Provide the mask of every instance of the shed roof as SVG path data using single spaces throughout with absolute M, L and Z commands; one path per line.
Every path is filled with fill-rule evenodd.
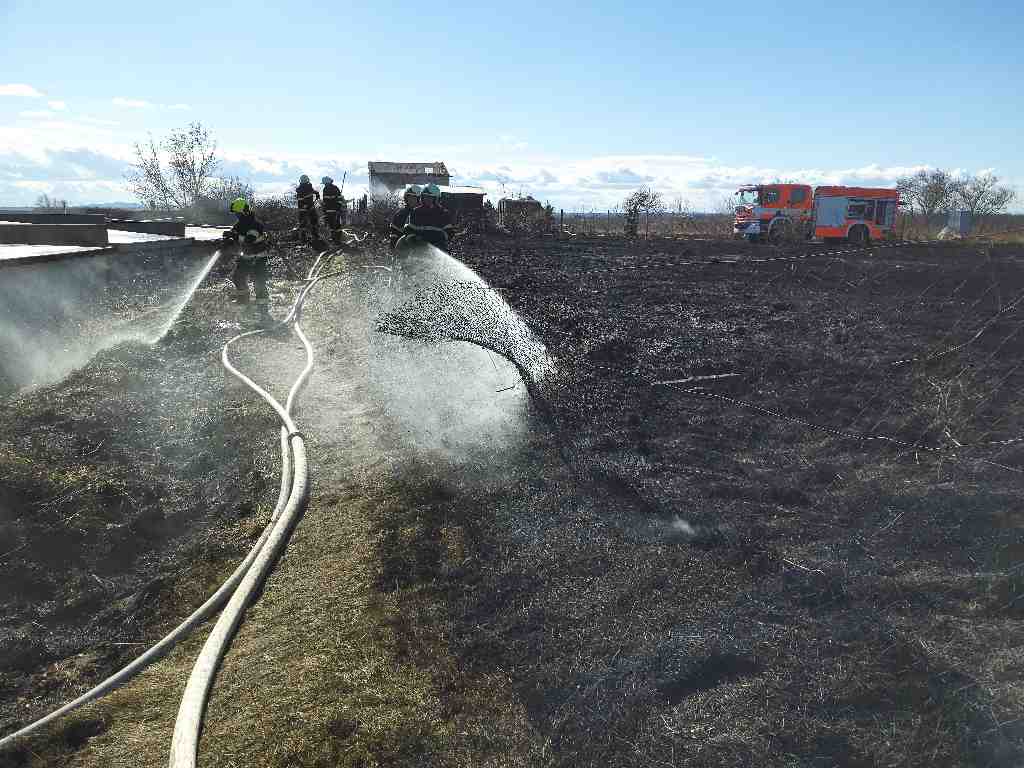
M 368 166 L 370 175 L 383 174 L 397 174 L 420 175 L 424 173 L 438 175 L 449 175 L 447 168 L 443 162 L 401 163 L 381 161 L 369 161 Z

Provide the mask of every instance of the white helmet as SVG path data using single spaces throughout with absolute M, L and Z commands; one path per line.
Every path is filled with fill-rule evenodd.
M 321 182 L 324 185 L 333 184 L 333 180 L 330 176 L 326 176 L 322 177 Z
M 307 175 L 303 174 L 304 175 L 301 175 L 299 180 L 300 184 L 303 184 L 311 182 L 310 181 L 309 177 Z

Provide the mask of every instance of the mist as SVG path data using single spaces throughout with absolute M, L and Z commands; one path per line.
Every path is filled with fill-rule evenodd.
M 336 335 L 325 341 L 340 352 L 345 362 L 338 368 L 316 373 L 319 384 L 326 386 L 325 375 L 350 399 L 362 393 L 379 413 L 378 440 L 386 451 L 390 442 L 437 460 L 458 463 L 506 452 L 518 445 L 525 435 L 529 394 L 518 369 L 503 356 L 512 350 L 531 376 L 541 377 L 551 363 L 544 348 L 500 296 L 470 269 L 436 248 L 424 247 L 418 254 L 406 257 L 398 271 L 367 270 L 346 283 L 339 283 L 321 293 L 336 318 Z
M 152 257 L 123 255 L 71 258 L 41 264 L 0 266 L 0 393 L 37 387 L 57 382 L 92 359 L 99 351 L 130 341 L 149 343 L 164 335 L 194 289 L 214 261 L 205 252 L 178 254 L 166 265 L 162 256 Z

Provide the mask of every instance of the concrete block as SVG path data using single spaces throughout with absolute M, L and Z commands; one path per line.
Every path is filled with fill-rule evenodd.
M 185 233 L 185 221 L 137 220 L 111 219 L 108 224 L 111 229 L 150 234 L 184 237 Z
M 106 226 L 101 224 L 37 224 L 0 222 L 0 244 L 108 246 L 108 238 Z
M 0 222 L 8 222 L 38 224 L 86 224 L 103 225 L 107 218 L 101 214 L 72 214 L 50 213 L 0 213 Z

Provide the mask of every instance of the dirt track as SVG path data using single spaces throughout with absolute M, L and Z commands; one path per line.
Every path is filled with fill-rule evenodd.
M 554 424 L 536 417 L 529 441 L 501 454 L 499 445 L 459 462 L 403 447 L 401 429 L 385 431 L 390 470 L 366 475 L 367 493 L 380 482 L 405 503 L 389 506 L 372 524 L 380 599 L 398 606 L 386 621 L 405 659 L 433 675 L 453 723 L 472 680 L 500 675 L 528 715 L 530 740 L 546 763 L 564 765 L 1018 765 L 1024 740 L 1020 721 L 1024 537 L 1019 500 L 1024 443 L 992 444 L 1024 435 L 1018 396 L 1024 340 L 1017 302 L 1024 294 L 1023 252 L 916 246 L 843 256 L 789 254 L 730 242 L 668 241 L 635 244 L 601 241 L 466 241 L 459 253 L 517 309 L 558 360 L 558 373 L 542 387 Z M 275 429 L 230 404 L 209 361 L 223 332 L 195 314 L 156 356 L 107 355 L 60 386 L 18 402 L 7 435 L 49 425 L 36 441 L 3 443 L 11 458 L 87 467 L 110 481 L 86 489 L 98 499 L 128 494 L 140 508 L 120 507 L 130 520 L 144 520 L 172 480 L 181 498 L 197 479 L 220 492 L 211 532 L 246 519 L 274 485 L 273 468 L 255 463 L 259 442 L 231 447 L 234 435 L 270 442 Z M 65 441 L 87 423 L 117 418 L 80 405 L 93 389 L 120 385 L 135 414 L 153 410 L 141 397 L 160 380 L 173 390 L 190 380 L 194 395 L 163 398 L 167 423 L 183 430 L 178 463 L 148 463 L 141 478 L 129 458 Z M 33 713 L 67 693 L 49 666 L 30 625 L 17 625 L 27 656 L 3 669 L 7 708 L 26 695 Z M 44 502 L 65 485 L 47 490 L 30 471 L 21 486 L 4 483 L 8 501 Z M 446 677 L 425 649 L 423 637 L 439 635 L 460 676 Z M 205 433 L 205 455 L 225 457 L 195 470 L 180 463 Z M 340 755 L 366 737 L 356 728 L 331 736 Z M 119 421 L 118 432 L 144 444 L 154 432 Z M 350 362 L 344 344 L 323 350 L 342 372 Z M 169 617 L 158 612 L 130 638 L 143 638 Z M 441 764 L 451 743 L 423 742 Z M 89 678 L 117 659 L 100 659 L 85 669 Z M 125 588 L 146 586 L 139 576 L 123 575 Z M 491 738 L 516 740 L 498 723 Z M 319 330 L 330 330 L 331 308 L 326 305 Z M 217 550 L 226 563 L 241 542 Z M 192 410 L 200 401 L 209 407 L 207 422 Z M 133 474 L 150 491 L 125 485 Z M 720 375 L 683 384 L 656 383 Z M 142 376 L 137 390 L 122 377 Z

